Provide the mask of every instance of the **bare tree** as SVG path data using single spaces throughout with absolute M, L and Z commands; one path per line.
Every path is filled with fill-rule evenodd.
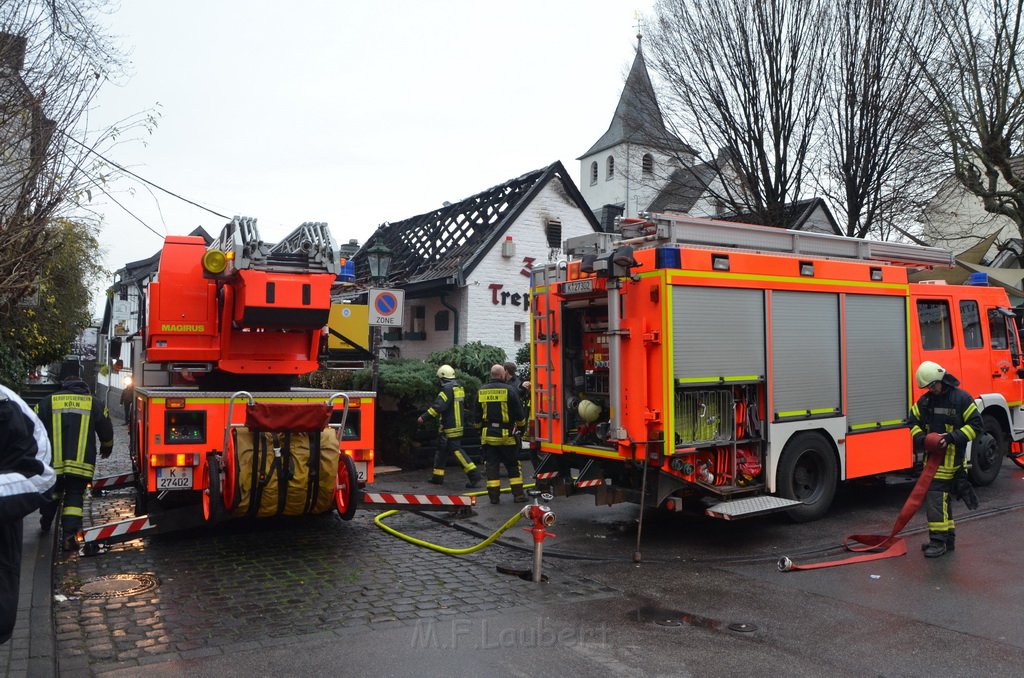
M 0 288 L 0 322 L 10 317 L 21 299 L 38 287 L 50 246 L 52 221 L 71 212 L 87 193 L 89 182 L 97 182 L 96 165 L 89 148 L 110 139 L 115 129 L 89 130 L 88 109 L 103 82 L 121 70 L 122 60 L 97 25 L 97 19 L 107 10 L 108 0 L 4 0 L 0 5 L 0 159 Z
M 956 179 L 966 190 L 980 199 L 986 212 L 1008 218 L 1016 226 L 1019 236 L 1024 238 L 1024 72 L 1021 61 L 1024 54 L 1024 0 L 929 0 L 929 8 L 943 18 L 938 45 L 941 58 L 932 60 L 927 54 L 917 54 L 924 71 L 928 94 L 940 118 L 951 156 Z
M 656 20 L 651 36 L 652 66 L 666 84 L 665 108 L 678 116 L 678 129 L 685 129 L 698 143 L 700 154 L 708 160 L 724 155 L 725 160 L 706 164 L 714 167 L 720 181 L 708 182 L 708 188 L 716 192 L 715 200 L 736 213 L 749 213 L 753 219 L 769 225 L 786 225 L 785 204 L 801 197 L 806 179 L 807 159 L 816 134 L 827 60 L 833 38 L 828 0 L 658 0 L 655 10 Z
M 841 0 L 836 6 L 836 47 L 830 61 L 830 76 L 825 80 L 821 151 L 816 177 L 818 190 L 841 215 L 842 227 L 846 236 L 863 238 L 872 235 L 886 239 L 894 228 L 902 232 L 910 228 L 924 203 L 933 195 L 947 168 L 940 148 L 935 147 L 929 103 L 920 91 L 921 69 L 931 45 L 935 44 L 936 23 L 931 12 L 922 12 L 919 0 Z M 914 54 L 923 55 L 923 61 L 914 58 Z

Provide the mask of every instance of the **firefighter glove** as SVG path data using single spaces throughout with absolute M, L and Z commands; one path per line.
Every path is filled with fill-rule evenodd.
M 107 459 L 111 456 L 112 452 L 112 448 L 107 448 L 105 449 L 104 449 L 99 452 L 99 456 L 103 459 Z
M 954 481 L 955 494 L 962 500 L 969 510 L 974 510 L 978 508 L 979 504 L 979 500 L 974 488 L 964 473 L 959 473 Z

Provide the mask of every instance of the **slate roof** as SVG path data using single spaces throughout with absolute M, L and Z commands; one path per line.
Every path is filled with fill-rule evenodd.
M 650 146 L 673 152 L 694 153 L 693 149 L 666 128 L 647 69 L 640 44 L 638 43 L 636 55 L 609 127 L 604 134 L 580 159 L 613 147 L 625 142 Z
M 844 236 L 824 200 L 820 198 L 811 198 L 787 203 L 784 208 L 784 227 L 793 230 L 801 230 L 809 218 L 820 208 L 827 218 L 834 234 Z M 714 217 L 718 220 L 752 224 L 760 224 L 760 219 L 752 213 L 747 212 L 734 215 Z
M 548 166 L 527 173 L 462 200 L 433 211 L 396 222 L 385 223 L 367 240 L 353 258 L 356 269 L 356 280 L 365 283 L 370 278 L 366 252 L 377 244 L 382 244 L 392 251 L 392 262 L 389 271 L 389 284 L 402 286 L 408 294 L 448 285 L 461 285 L 486 254 L 493 248 L 515 220 L 547 184 L 557 180 L 562 189 L 578 206 L 596 231 L 600 227 L 572 179 L 559 161 Z
M 697 201 L 706 191 L 709 184 L 715 179 L 716 169 L 713 163 L 702 163 L 692 167 L 681 167 L 675 169 L 664 187 L 647 208 L 647 212 L 665 212 L 688 213 L 694 206 Z

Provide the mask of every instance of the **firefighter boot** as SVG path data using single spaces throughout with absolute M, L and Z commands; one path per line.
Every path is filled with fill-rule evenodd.
M 482 480 L 482 476 L 479 471 L 475 469 L 467 473 L 467 477 L 468 479 L 465 487 L 470 489 L 479 487 Z
M 513 497 L 514 503 L 524 503 L 527 501 L 527 497 L 525 495 L 522 483 L 511 484 L 511 490 Z
M 937 539 L 931 539 L 928 544 L 923 545 L 923 553 L 926 558 L 934 558 L 942 556 L 947 553 L 947 545 L 945 541 Z
M 489 498 L 491 504 L 500 504 L 500 487 L 488 487 L 487 490 Z
M 443 485 L 444 479 L 444 470 L 434 468 L 432 474 L 427 482 L 437 485 Z
M 69 552 L 78 550 L 78 543 L 76 538 L 73 534 L 64 538 L 62 542 L 62 549 Z

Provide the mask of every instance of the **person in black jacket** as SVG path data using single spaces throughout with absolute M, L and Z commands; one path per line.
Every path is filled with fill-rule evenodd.
M 439 419 L 442 438 L 435 453 L 433 471 L 428 483 L 443 485 L 445 469 L 450 454 L 454 454 L 467 475 L 466 488 L 477 488 L 482 478 L 474 462 L 466 455 L 461 442 L 464 432 L 464 410 L 465 390 L 456 380 L 454 369 L 448 365 L 442 365 L 436 373 L 441 382 L 441 389 L 432 405 L 417 421 L 422 425 L 427 418 Z
M 19 598 L 23 529 L 23 518 L 41 506 L 44 500 L 44 493 L 54 484 L 55 475 L 50 465 L 51 455 L 50 446 L 43 425 L 27 405 L 15 393 L 0 385 L 0 645 L 10 639 L 15 624 Z
M 478 398 L 481 415 L 481 445 L 486 463 L 487 489 L 491 504 L 498 504 L 500 500 L 500 465 L 504 465 L 507 471 L 511 491 L 515 502 L 525 502 L 521 465 L 518 460 L 517 431 L 526 424 L 526 414 L 522 406 L 517 390 L 506 381 L 506 371 L 502 364 L 494 364 L 490 373 L 491 381 L 479 389 Z
M 960 382 L 940 365 L 931 361 L 923 361 L 916 371 L 916 382 L 919 388 L 928 389 L 912 407 L 908 419 L 915 445 L 921 445 L 927 433 L 941 433 L 945 454 L 926 493 L 925 501 L 930 541 L 922 546 L 925 557 L 939 557 L 955 549 L 955 524 L 953 519 L 951 495 L 955 491 L 971 507 L 976 506 L 976 498 L 966 474 L 965 454 L 967 443 L 974 440 L 984 432 L 983 422 L 973 397 L 958 386 Z
M 97 453 L 96 438 L 100 441 L 99 455 L 103 458 L 109 457 L 113 447 L 113 427 L 106 408 L 100 400 L 91 395 L 88 385 L 78 377 L 64 378 L 61 389 L 41 401 L 37 407 L 38 414 L 45 427 L 54 451 L 54 468 L 57 474 L 57 481 L 50 500 L 41 509 L 40 527 L 45 532 L 50 529 L 62 495 L 63 503 L 61 526 L 63 531 L 62 548 L 71 552 L 78 549 L 76 536 L 82 525 L 84 492 L 94 473 Z

